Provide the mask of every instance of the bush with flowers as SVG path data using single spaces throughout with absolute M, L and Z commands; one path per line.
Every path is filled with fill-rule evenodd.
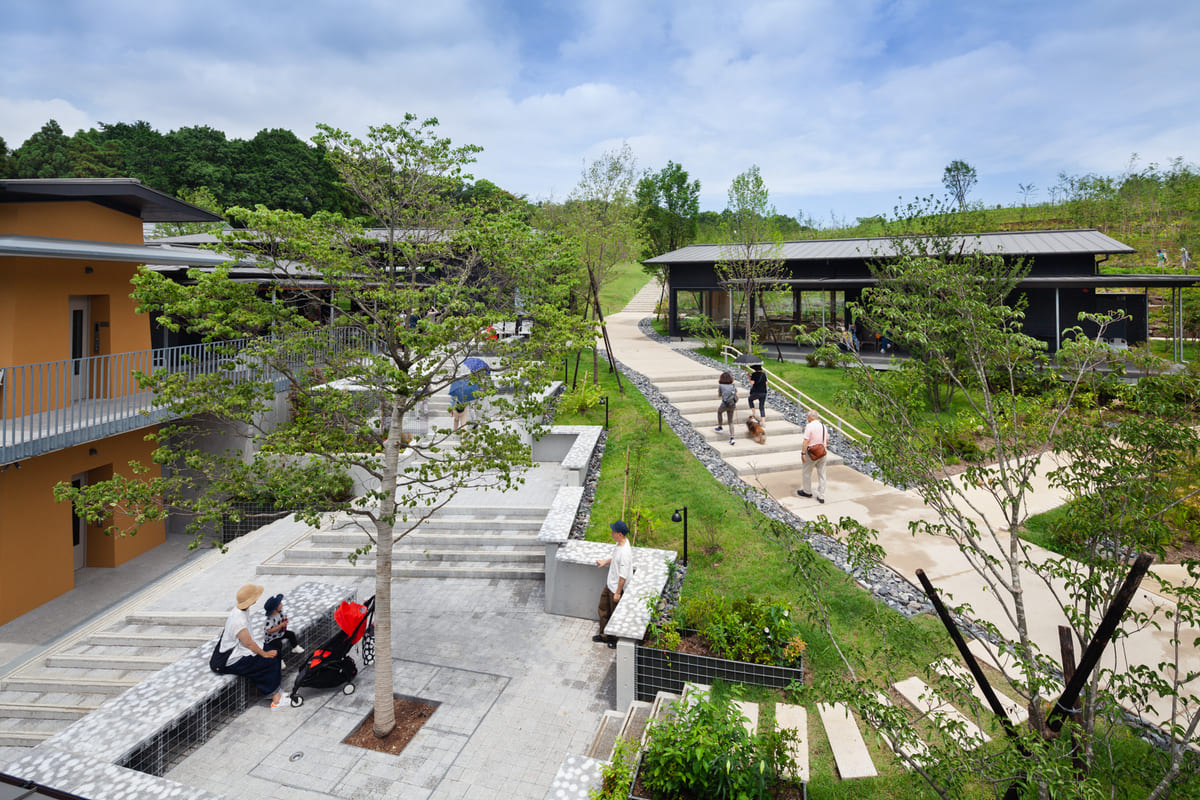
M 665 622 L 657 622 L 651 626 L 651 643 L 666 649 L 676 649 L 680 630 L 692 630 L 721 658 L 760 664 L 791 667 L 800 666 L 806 645 L 791 606 L 783 600 L 746 597 L 731 599 L 709 589 L 684 600 L 675 609 L 674 618 Z

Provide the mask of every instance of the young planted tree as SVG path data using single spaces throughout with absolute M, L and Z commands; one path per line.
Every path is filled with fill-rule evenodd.
M 620 148 L 605 153 L 584 169 L 579 182 L 564 205 L 543 208 L 541 224 L 568 237 L 576 244 L 584 271 L 582 294 L 589 299 L 584 304 L 598 322 L 607 342 L 599 291 L 613 278 L 613 270 L 616 265 L 633 259 L 640 250 L 641 237 L 633 194 L 636 177 L 636 161 L 627 143 Z M 598 363 L 593 350 L 593 377 L 598 381 Z M 615 358 L 610 347 L 606 347 L 611 364 Z
M 725 282 L 731 298 L 734 291 L 742 292 L 745 338 L 744 350 L 748 353 L 753 350 L 753 304 L 755 296 L 784 276 L 785 268 L 781 255 L 782 241 L 772 220 L 776 213 L 769 201 L 769 192 L 756 164 L 734 178 L 728 191 L 726 230 L 728 243 L 722 247 L 722 255 L 715 268 L 719 277 Z M 734 309 L 731 301 L 730 314 L 732 318 Z
M 230 279 L 228 269 L 193 274 L 194 285 L 179 285 L 148 271 L 138 277 L 134 292 L 140 306 L 172 329 L 186 329 L 213 343 L 211 368 L 156 372 L 142 380 L 181 422 L 160 429 L 156 461 L 174 468 L 161 478 L 116 479 L 77 491 L 59 487 L 90 520 L 101 520 L 112 511 L 127 512 L 134 523 L 174 512 L 190 514 L 197 534 L 227 511 L 229 498 L 249 487 L 266 487 L 313 525 L 330 509 L 323 490 L 332 476 L 353 469 L 371 476 L 370 491 L 336 509 L 356 520 L 370 539 L 353 557 L 374 551 L 378 656 L 375 691 L 375 733 L 383 737 L 394 727 L 391 625 L 393 545 L 466 486 L 512 487 L 520 482 L 545 408 L 544 398 L 565 342 L 591 333 L 562 311 L 579 274 L 574 246 L 506 214 L 479 216 L 451 199 L 477 147 L 456 147 L 436 133 L 437 120 L 418 121 L 410 115 L 401 124 L 372 127 L 365 141 L 326 127 L 319 139 L 375 229 L 327 212 L 306 218 L 292 212 L 238 208 L 228 212 L 239 228 L 225 236 L 222 247 L 235 261 L 252 261 L 262 270 L 266 291 Z M 484 347 L 493 367 L 490 380 L 475 371 L 486 421 L 454 433 L 428 424 L 420 412 L 422 401 L 470 372 L 465 361 Z M 239 453 L 213 452 L 203 436 L 215 419 L 251 440 Z M 497 339 L 492 332 L 517 319 L 517 295 L 534 325 L 529 339 Z M 281 390 L 289 393 L 296 418 L 276 428 L 262 422 Z
M 975 168 L 966 162 L 956 159 L 946 166 L 943 173 L 942 181 L 947 191 L 957 203 L 960 210 L 967 208 L 967 198 L 971 190 L 977 181 L 977 174 Z

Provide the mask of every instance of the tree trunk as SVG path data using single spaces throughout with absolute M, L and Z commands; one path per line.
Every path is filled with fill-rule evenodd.
M 392 558 L 396 505 L 395 496 L 403 417 L 399 397 L 393 407 L 388 435 L 385 441 L 383 471 L 381 483 L 381 499 L 376 530 L 375 610 L 376 656 L 374 690 L 374 734 L 381 738 L 387 736 L 395 728 L 391 604 Z

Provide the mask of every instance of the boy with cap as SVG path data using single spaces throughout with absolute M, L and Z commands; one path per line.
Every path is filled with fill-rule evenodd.
M 605 629 L 613 611 L 623 596 L 625 587 L 632 574 L 632 549 L 627 538 L 629 531 L 625 522 L 619 520 L 611 523 L 610 528 L 615 544 L 611 558 L 595 561 L 598 567 L 608 567 L 608 573 L 605 585 L 601 595 L 598 608 L 600 633 L 592 637 L 592 641 L 606 643 L 609 648 L 616 648 L 617 638 L 605 635 Z
M 297 638 L 295 634 L 287 630 L 288 620 L 284 613 L 282 602 L 284 595 L 278 594 L 266 600 L 264 607 L 267 618 L 264 630 L 264 642 L 263 646 L 264 650 L 275 649 L 283 652 L 282 646 L 285 642 L 289 651 L 295 651 L 297 644 Z

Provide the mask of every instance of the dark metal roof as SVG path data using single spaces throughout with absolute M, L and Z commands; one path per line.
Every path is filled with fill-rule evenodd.
M 140 218 L 146 222 L 219 222 L 223 219 L 218 215 L 149 187 L 134 179 L 126 178 L 81 179 L 16 179 L 0 180 L 0 202 L 72 201 L 77 200 L 92 202 Z
M 1168 288 L 1200 286 L 1200 274 L 1193 275 L 1169 274 L 1156 275 L 1136 274 L 1103 274 L 1097 275 L 1028 276 L 1018 284 L 1018 288 L 1030 289 L 1039 288 Z M 879 280 L 872 276 L 857 277 L 803 278 L 782 278 L 770 281 L 772 285 L 786 286 L 806 290 L 818 290 L 859 288 L 877 285 Z M 735 280 L 717 282 L 722 287 L 741 283 Z
M 1009 256 L 1023 256 L 1081 254 L 1134 254 L 1135 249 L 1093 229 L 1070 230 L 1026 231 L 971 234 L 954 237 L 967 251 L 993 253 Z M 866 260 L 899 256 L 893 237 L 863 238 L 812 240 L 785 242 L 777 247 L 766 245 L 757 245 L 755 257 L 799 261 Z M 711 264 L 736 256 L 737 244 L 698 244 L 685 247 L 644 261 L 645 264 Z M 919 245 L 923 237 L 912 237 L 909 241 Z

